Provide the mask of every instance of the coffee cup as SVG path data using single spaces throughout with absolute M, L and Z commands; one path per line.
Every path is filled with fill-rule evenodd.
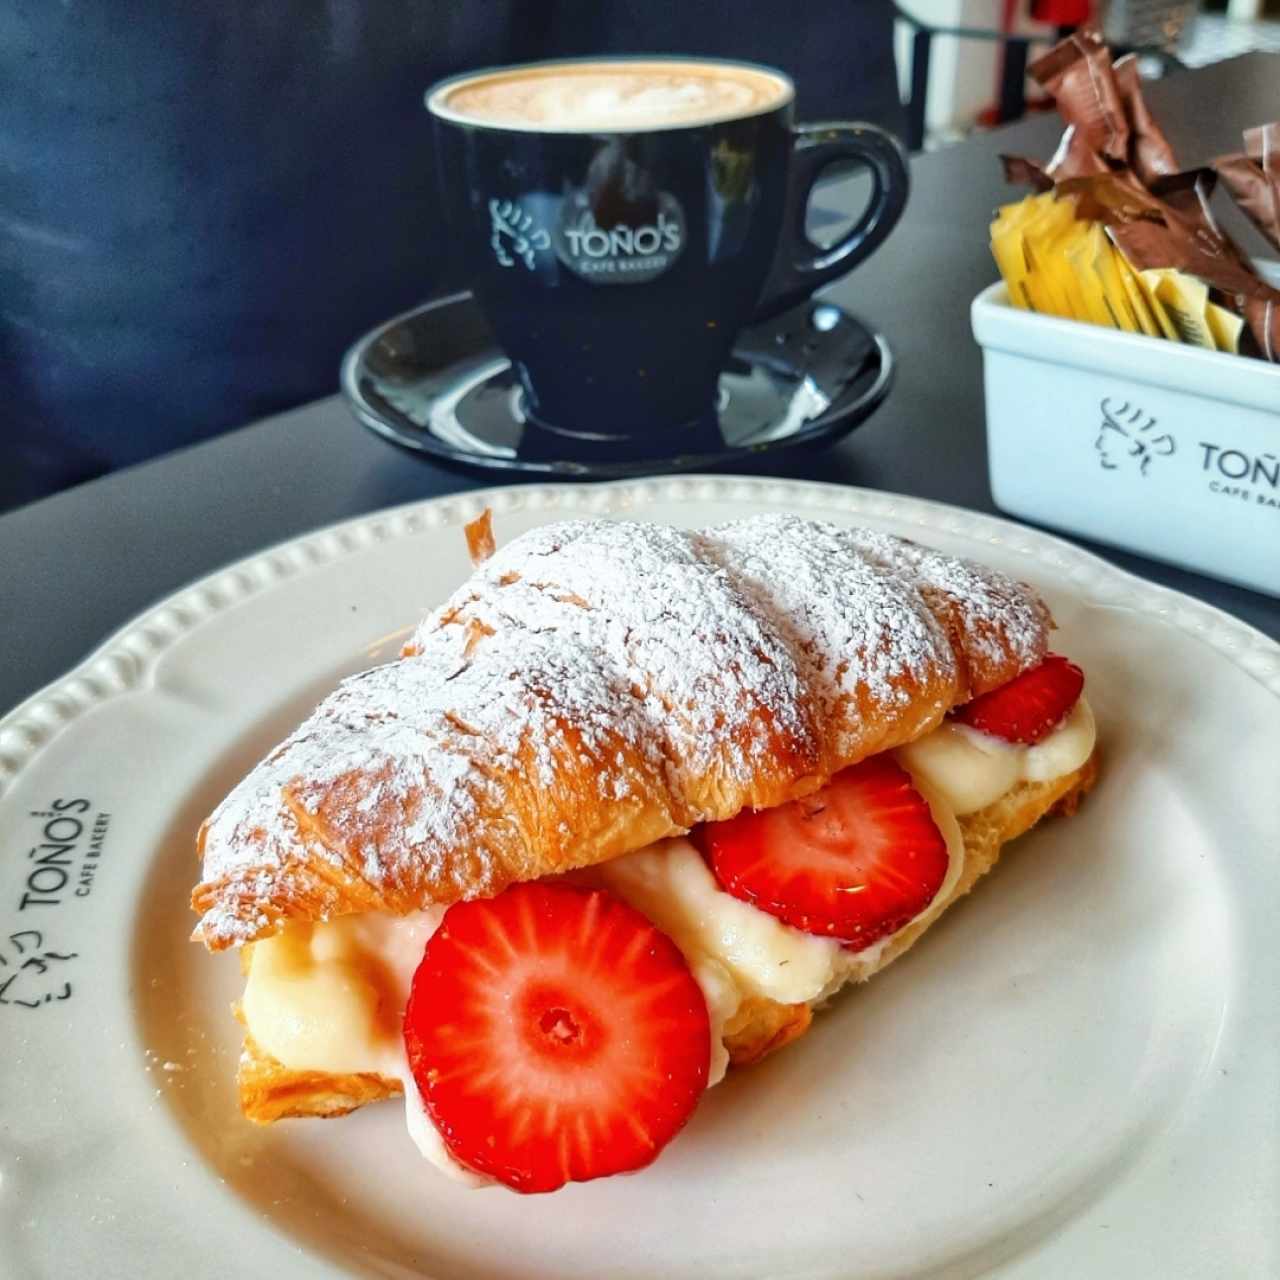
M 451 230 L 450 247 L 522 385 L 525 416 L 540 427 L 586 441 L 612 441 L 679 450 L 682 439 L 714 426 L 720 373 L 743 326 L 790 308 L 867 257 L 888 235 L 905 205 L 909 177 L 901 148 L 892 136 L 866 123 L 794 124 L 794 85 L 783 72 L 754 64 L 703 59 L 631 57 L 529 64 L 455 76 L 429 89 L 425 102 L 434 120 L 440 193 Z M 833 244 L 820 247 L 805 232 L 806 209 L 814 183 L 830 165 L 852 160 L 872 176 L 870 200 L 853 226 Z

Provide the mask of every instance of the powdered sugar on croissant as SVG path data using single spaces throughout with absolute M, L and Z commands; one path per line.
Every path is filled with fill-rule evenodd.
M 816 788 L 841 767 L 925 733 L 954 705 L 1010 679 L 1044 657 L 1050 619 L 1033 591 L 989 569 L 873 532 L 773 514 L 696 532 L 634 522 L 573 521 L 536 529 L 494 554 L 448 602 L 424 621 L 400 660 L 349 679 L 238 785 L 202 827 L 203 881 L 192 894 L 202 939 L 214 950 L 271 934 L 284 921 L 372 910 L 399 912 L 494 893 L 511 883 L 605 860 L 743 808 L 773 806 Z

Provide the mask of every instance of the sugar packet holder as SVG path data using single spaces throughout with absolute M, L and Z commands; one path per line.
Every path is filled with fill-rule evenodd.
M 1040 314 L 1011 305 L 1003 281 L 984 290 L 971 305 L 972 330 L 983 351 L 989 473 L 995 504 L 1011 515 L 1280 597 L 1280 366 L 1185 345 L 1176 349 L 1145 336 Z M 1280 285 L 1280 264 L 1258 264 L 1266 275 Z

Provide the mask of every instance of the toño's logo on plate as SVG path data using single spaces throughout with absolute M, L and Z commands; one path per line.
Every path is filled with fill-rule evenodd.
M 90 799 L 57 797 L 44 808 L 28 812 L 26 829 L 16 824 L 4 833 L 7 839 L 26 846 L 24 858 L 16 855 L 5 864 L 18 872 L 17 883 L 2 886 L 16 910 L 15 924 L 0 934 L 0 1010 L 35 1011 L 72 999 L 80 954 L 69 942 L 77 923 L 67 914 L 77 899 L 90 898 L 106 853 L 112 817 L 110 812 L 98 810 Z
M 55 949 L 47 944 L 43 931 L 32 928 L 19 930 L 0 941 L 0 1005 L 33 1010 L 39 1009 L 52 1002 L 60 1002 L 71 998 L 73 991 L 72 983 L 64 974 L 65 965 L 77 958 L 78 953 Z

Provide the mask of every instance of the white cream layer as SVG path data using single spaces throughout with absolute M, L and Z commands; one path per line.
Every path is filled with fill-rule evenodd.
M 1044 782 L 1078 770 L 1089 758 L 1096 744 L 1096 725 L 1088 702 L 1082 696 L 1062 723 L 1042 741 L 1032 746 L 1015 745 L 950 720 L 919 740 L 895 751 L 896 758 L 915 778 L 922 778 L 938 790 L 956 814 L 961 816 L 989 806 L 1023 781 Z
M 454 1161 L 423 1108 L 405 1056 L 401 1024 L 413 974 L 445 910 L 434 908 L 404 917 L 352 916 L 314 925 L 299 924 L 254 945 L 242 1007 L 246 1026 L 259 1046 L 290 1069 L 344 1073 L 373 1072 L 403 1082 L 408 1129 L 425 1158 L 451 1176 L 476 1185 L 486 1182 Z M 862 980 L 875 968 L 894 934 L 855 954 L 834 941 L 805 933 L 722 891 L 699 853 L 686 838 L 673 838 L 573 875 L 575 881 L 608 889 L 643 913 L 679 946 L 707 1000 L 713 1037 L 709 1085 L 725 1074 L 724 1027 L 748 997 L 765 997 L 783 1003 L 820 1002 L 847 980 Z M 963 840 L 956 817 L 992 803 L 1023 780 L 1046 781 L 1080 768 L 1094 749 L 1093 715 L 1083 698 L 1058 730 L 1034 747 L 1016 747 L 948 722 L 920 741 L 895 753 L 928 803 L 949 850 L 948 874 L 932 903 L 904 929 L 939 913 L 950 899 L 964 868 Z
M 404 1058 L 402 1020 L 413 976 L 427 942 L 445 913 L 441 907 L 401 917 L 374 914 L 343 917 L 319 924 L 294 923 L 283 932 L 254 946 L 242 1006 L 245 1022 L 258 1045 L 287 1066 L 337 1074 L 369 1072 L 395 1077 Z
M 322 1071 L 337 1074 L 373 1073 L 400 1081 L 404 1091 L 407 1129 L 423 1156 L 449 1176 L 478 1187 L 487 1181 L 454 1160 L 427 1114 L 409 1068 L 403 1037 L 403 1017 L 413 976 L 429 939 L 445 915 L 445 908 L 432 908 L 401 917 L 372 914 L 341 918 L 318 924 L 298 923 L 253 946 L 241 1009 L 247 1029 L 259 1047 L 290 1069 Z

